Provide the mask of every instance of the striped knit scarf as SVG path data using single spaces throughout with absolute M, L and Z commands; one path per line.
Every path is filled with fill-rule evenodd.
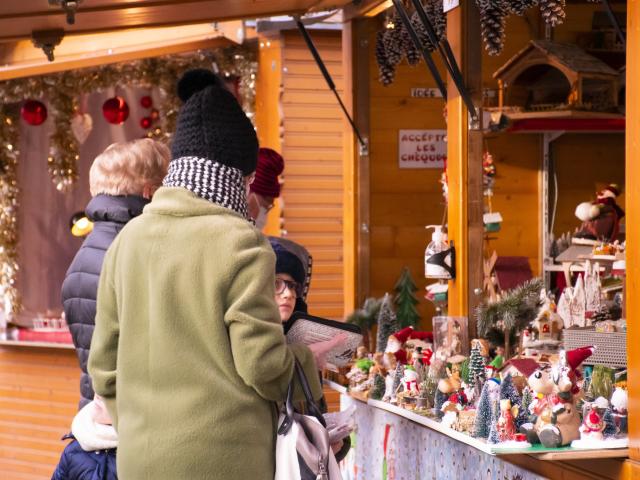
M 223 207 L 234 211 L 252 222 L 248 212 L 245 183 L 241 170 L 221 164 L 205 158 L 193 157 L 181 157 L 170 161 L 168 173 L 163 182 L 163 186 L 170 187 L 180 187 L 185 188 L 202 198 Z

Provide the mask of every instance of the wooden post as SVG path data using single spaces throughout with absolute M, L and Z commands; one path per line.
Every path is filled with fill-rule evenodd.
M 280 104 L 282 85 L 282 46 L 280 35 L 259 37 L 259 64 L 258 76 L 260 80 L 256 86 L 256 111 L 255 122 L 260 146 L 271 148 L 280 153 L 282 152 L 282 118 Z M 266 235 L 280 236 L 281 228 L 281 204 L 279 198 L 274 202 L 274 207 L 269 213 L 264 230 Z
M 343 232 L 344 304 L 345 316 L 361 305 L 369 289 L 369 167 L 368 144 L 363 148 L 358 142 L 346 118 L 344 122 L 343 151 L 343 177 L 344 181 L 343 206 Z M 368 142 L 369 132 L 369 31 L 374 22 L 367 18 L 356 18 L 345 23 L 343 28 L 342 47 L 343 55 L 344 101 L 365 141 Z
M 456 279 L 449 284 L 449 314 L 469 316 L 469 334 L 471 339 L 476 336 L 476 327 L 473 312 L 480 297 L 473 292 L 478 288 L 482 289 L 483 235 L 482 143 L 482 133 L 478 125 L 470 129 L 468 111 L 451 78 L 449 78 L 447 110 L 448 114 L 448 157 L 449 201 L 448 224 L 449 239 L 453 240 L 456 250 Z M 462 1 L 459 6 L 447 14 L 447 37 L 463 74 L 465 84 L 469 90 L 475 105 L 479 107 L 481 103 L 482 82 L 481 71 L 481 40 L 478 10 L 472 1 Z
M 640 75 L 640 57 L 637 50 L 640 43 L 640 0 L 628 0 L 627 5 L 627 30 L 626 101 L 626 163 L 625 172 L 626 246 L 626 289 L 625 296 L 627 320 L 628 387 L 629 397 L 629 443 L 630 459 L 626 465 L 628 474 L 625 478 L 640 478 L 640 350 L 636 347 L 640 334 L 640 325 L 637 321 L 640 317 L 640 190 L 638 186 L 640 181 L 640 86 L 637 81 Z

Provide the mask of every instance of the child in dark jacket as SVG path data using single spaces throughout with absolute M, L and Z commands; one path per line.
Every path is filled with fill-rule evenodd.
M 67 445 L 63 452 L 59 463 L 53 475 L 51 480 L 117 480 L 116 464 L 117 433 L 112 425 L 111 419 L 101 398 L 97 394 L 93 401 L 89 403 L 78 412 L 72 423 L 71 433 L 65 436 L 64 439 L 73 438 L 72 442 Z

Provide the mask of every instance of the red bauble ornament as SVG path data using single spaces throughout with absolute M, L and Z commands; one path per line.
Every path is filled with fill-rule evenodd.
M 116 96 L 105 101 L 102 108 L 104 117 L 109 123 L 116 124 L 121 124 L 125 122 L 129 115 L 129 107 L 125 100 L 122 97 Z
M 152 104 L 153 106 L 153 101 L 151 97 L 152 96 L 146 95 L 142 97 L 141 96 L 140 103 L 143 108 L 151 108 Z
M 36 126 L 40 125 L 46 121 L 48 112 L 46 106 L 42 102 L 35 100 L 26 100 L 22 106 L 21 111 L 21 116 L 29 125 Z
M 147 129 L 151 128 L 153 121 L 151 117 L 144 117 L 140 120 L 140 124 L 141 128 L 146 129 Z

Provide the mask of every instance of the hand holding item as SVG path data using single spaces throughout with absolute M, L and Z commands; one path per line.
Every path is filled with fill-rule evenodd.
M 333 349 L 345 343 L 347 339 L 347 335 L 343 333 L 340 333 L 335 336 L 329 340 L 314 343 L 307 345 L 313 354 L 316 362 L 317 367 L 320 369 L 324 368 L 326 361 L 326 354 Z

